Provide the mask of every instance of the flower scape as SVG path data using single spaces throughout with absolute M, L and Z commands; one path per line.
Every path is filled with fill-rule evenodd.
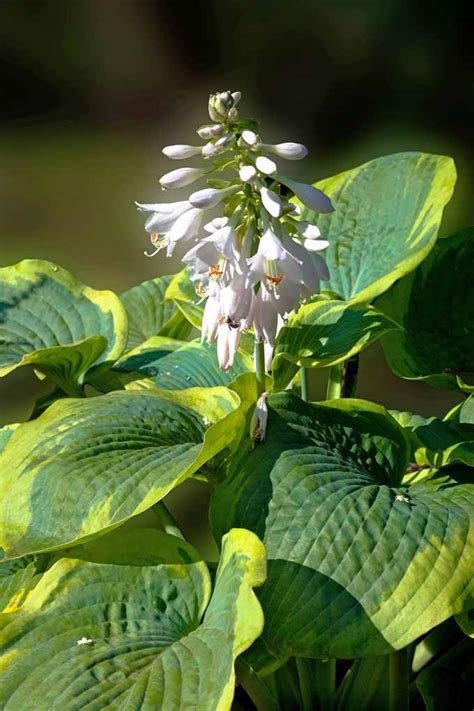
M 227 91 L 210 95 L 208 109 L 211 123 L 198 128 L 197 133 L 205 143 L 201 146 L 178 144 L 165 147 L 162 153 L 172 160 L 182 160 L 199 156 L 208 164 L 203 167 L 182 167 L 167 173 L 159 181 L 163 190 L 183 188 L 205 178 L 208 187 L 192 192 L 187 199 L 175 202 L 148 204 L 137 203 L 138 209 L 147 214 L 145 226 L 154 249 L 145 256 L 153 257 L 165 248 L 167 257 L 179 252 L 199 296 L 206 300 L 202 325 L 202 341 L 216 342 L 219 365 L 226 371 L 232 366 L 242 332 L 253 328 L 257 339 L 265 344 L 266 362 L 271 362 L 273 345 L 278 331 L 288 314 L 297 308 L 300 301 L 319 292 L 320 281 L 329 278 L 327 266 L 321 254 L 329 244 L 321 235 L 317 226 L 301 219 L 301 209 L 294 198 L 317 214 L 334 211 L 330 199 L 315 187 L 293 180 L 280 171 L 276 159 L 293 161 L 305 158 L 308 152 L 303 144 L 291 142 L 272 144 L 262 142 L 257 122 L 239 118 L 237 107 L 241 93 Z

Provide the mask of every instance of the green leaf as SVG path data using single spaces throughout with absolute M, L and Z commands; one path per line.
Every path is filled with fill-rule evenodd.
M 451 158 L 415 152 L 406 152 L 382 157 L 317 183 L 317 187 L 330 196 L 336 211 L 330 214 L 315 215 L 307 210 L 303 211 L 303 218 L 316 223 L 330 244 L 325 256 L 331 277 L 327 287 L 348 301 L 369 302 L 389 288 L 395 281 L 415 268 L 429 253 L 435 242 L 444 207 L 451 197 L 456 179 L 455 167 Z
M 474 640 L 466 639 L 460 642 L 426 669 L 421 672 L 416 679 L 416 684 L 422 695 L 427 711 L 445 711 L 450 708 L 462 710 L 472 708 L 472 703 L 468 700 L 472 698 L 472 690 L 474 682 Z
M 100 364 L 109 364 L 118 358 L 124 348 L 127 336 L 127 321 L 125 311 L 118 297 L 110 291 L 97 291 L 84 285 L 64 269 L 49 262 L 36 260 L 25 260 L 16 265 L 0 269 L 0 378 L 22 365 L 31 365 L 39 372 L 54 379 L 59 386 L 69 394 L 78 394 L 89 369 Z
M 59 560 L 45 575 L 18 612 L 0 617 L 2 629 L 0 703 L 4 709 L 33 708 L 46 711 L 59 705 L 63 708 L 165 709 L 171 711 L 194 708 L 227 711 L 231 708 L 235 682 L 234 659 L 251 644 L 263 628 L 263 615 L 251 587 L 261 584 L 265 577 L 265 555 L 263 546 L 251 532 L 233 530 L 224 539 L 214 592 L 206 611 L 210 593 L 210 578 L 205 564 L 141 566 L 86 563 L 78 560 Z
M 299 656 L 319 658 L 376 656 L 400 649 L 451 615 L 472 606 L 472 540 L 473 486 L 433 482 L 406 490 L 401 483 L 410 450 L 403 431 L 382 407 L 358 400 L 341 400 L 315 405 L 306 404 L 288 392 L 268 397 L 268 419 L 266 441 L 247 454 L 242 444 L 241 454 L 232 461 L 227 479 L 216 489 L 211 506 L 211 521 L 217 536 L 229 526 L 241 525 L 255 532 L 266 544 L 269 561 L 269 574 L 260 596 L 266 620 L 263 639 L 271 653 L 277 656 Z
M 16 428 L 19 427 L 19 424 L 10 424 L 0 428 L 0 455 L 3 450 L 11 437 Z
M 122 565 L 136 565 L 140 566 L 166 564 L 187 564 L 199 562 L 202 558 L 193 546 L 182 539 L 154 528 L 132 528 L 123 526 L 110 532 L 105 535 L 70 548 L 60 550 L 57 554 L 58 558 L 67 557 L 97 563 L 112 563 Z
M 456 462 L 460 462 L 472 467 L 474 463 L 474 425 L 466 423 L 460 423 L 448 420 L 444 421 L 434 417 L 426 418 L 406 412 L 391 412 L 392 416 L 396 418 L 400 425 L 405 428 L 412 443 L 412 449 L 415 462 L 419 465 L 428 465 L 432 467 L 439 467 Z
M 297 367 L 323 367 L 338 363 L 358 353 L 365 347 L 388 331 L 398 327 L 395 323 L 371 306 L 362 304 L 348 304 L 341 301 L 321 299 L 300 307 L 297 313 L 291 316 L 280 332 L 275 345 L 272 375 L 275 389 L 280 390 L 285 388 L 297 371 Z
M 0 613 L 7 614 L 17 610 L 23 603 L 28 593 L 34 586 L 39 579 L 34 561 L 34 556 L 27 556 L 14 561 L 0 562 Z
M 464 372 L 474 371 L 474 287 L 472 279 L 472 264 L 474 260 L 474 227 L 460 232 L 453 236 L 439 241 L 428 258 L 412 273 L 396 284 L 377 304 L 379 308 L 402 325 L 404 330 L 389 333 L 383 337 L 382 342 L 389 366 L 399 376 L 411 379 L 426 379 L 434 385 L 443 385 L 456 389 L 458 385 L 456 377 L 463 376 Z
M 464 634 L 470 637 L 474 637 L 474 607 L 469 610 L 456 616 L 455 619 Z
M 161 393 L 157 391 L 117 392 L 85 400 L 64 400 L 56 402 L 38 418 L 17 428 L 0 457 L 0 543 L 10 558 L 34 552 L 63 547 L 116 526 L 149 508 L 228 445 L 241 427 L 240 397 L 226 388 L 205 389 L 193 389 L 179 393 Z
M 116 369 L 122 372 L 133 371 L 135 378 L 146 378 L 146 382 L 131 383 L 130 387 L 147 387 L 151 385 L 164 390 L 178 390 L 199 387 L 229 386 L 240 374 L 253 371 L 253 360 L 249 355 L 240 350 L 236 354 L 234 363 L 231 369 L 225 372 L 219 367 L 215 345 L 209 345 L 196 340 L 185 344 L 175 349 L 165 353 L 161 344 L 156 348 L 154 342 L 149 342 L 149 349 L 144 343 L 139 352 L 135 351 L 129 354 L 116 365 Z
M 187 269 L 184 269 L 173 278 L 166 291 L 165 298 L 174 301 L 185 317 L 194 327 L 201 330 L 202 317 L 204 308 L 202 305 L 202 299 L 197 296 L 194 285 L 190 279 Z
M 160 336 L 181 340 L 186 339 L 192 328 L 173 302 L 165 297 L 166 291 L 174 276 L 162 276 L 142 283 L 121 294 L 121 300 L 124 305 L 128 316 L 129 330 L 127 349 L 134 348 L 151 337 Z

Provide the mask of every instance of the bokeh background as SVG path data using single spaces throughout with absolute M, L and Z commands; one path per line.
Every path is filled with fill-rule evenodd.
M 122 291 L 147 278 L 179 269 L 162 258 L 147 260 L 142 253 L 149 243 L 133 203 L 159 200 L 158 176 L 172 168 L 160 149 L 168 143 L 193 142 L 195 128 L 206 121 L 207 94 L 216 90 L 242 90 L 241 113 L 260 119 L 266 141 L 297 140 L 309 146 L 310 157 L 293 167 L 296 178 L 312 182 L 386 153 L 409 150 L 448 154 L 456 160 L 459 180 L 455 196 L 445 213 L 443 236 L 472 223 L 472 196 L 474 184 L 474 58 L 472 46 L 472 8 L 467 2 L 429 3 L 418 0 L 161 0 L 0 0 L 0 267 L 30 256 L 58 262 L 91 286 Z M 387 405 L 427 414 L 442 414 L 459 399 L 455 394 L 395 378 L 387 368 L 379 345 L 362 354 L 359 395 Z M 27 419 L 34 399 L 44 388 L 26 368 L 0 382 L 0 424 Z M 192 524 L 201 489 L 192 483 L 175 501 L 185 528 Z M 323 397 L 323 372 L 312 382 L 313 397 Z

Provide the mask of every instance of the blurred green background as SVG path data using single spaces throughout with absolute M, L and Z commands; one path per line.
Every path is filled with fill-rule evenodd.
M 471 7 L 466 3 L 428 3 L 415 0 L 195 0 L 191 3 L 160 0 L 0 0 L 0 267 L 30 256 L 57 261 L 94 288 L 110 288 L 119 292 L 154 275 L 177 271 L 178 265 L 161 258 L 149 260 L 142 255 L 149 243 L 133 201 L 159 200 L 158 177 L 171 168 L 160 149 L 168 143 L 194 142 L 194 129 L 206 121 L 207 94 L 216 90 L 242 90 L 241 114 L 260 118 L 265 141 L 294 140 L 307 144 L 311 157 L 293 166 L 295 178 L 311 182 L 387 153 L 412 149 L 453 155 L 458 169 L 458 189 L 446 212 L 442 236 L 472 223 L 474 70 Z M 456 394 L 397 379 L 389 371 L 377 345 L 362 354 L 359 395 L 391 407 L 409 409 L 424 414 L 442 414 L 459 400 Z M 0 382 L 0 424 L 27 419 L 34 399 L 45 389 L 26 368 Z M 180 503 L 182 519 L 192 522 L 196 501 L 204 494 L 198 484 L 191 484 Z M 313 397 L 323 397 L 324 373 L 319 373 L 312 387 Z

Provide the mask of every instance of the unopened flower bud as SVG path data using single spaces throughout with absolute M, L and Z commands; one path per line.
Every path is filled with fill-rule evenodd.
M 242 138 L 244 142 L 251 146 L 255 146 L 258 142 L 258 136 L 252 131 L 247 129 L 242 132 Z
M 260 144 L 259 148 L 269 151 L 282 158 L 289 160 L 299 160 L 304 158 L 307 156 L 308 152 L 307 148 L 302 144 L 291 142 L 282 143 L 273 145 L 271 144 Z
M 210 96 L 208 108 L 210 118 L 214 121 L 221 122 L 226 121 L 228 118 L 229 111 L 234 107 L 234 99 L 231 93 L 228 91 L 214 94 Z
M 256 160 L 256 165 L 258 170 L 266 175 L 274 175 L 277 171 L 277 166 L 275 162 L 268 158 L 264 156 L 258 156 Z
M 179 160 L 188 158 L 192 157 L 201 153 L 201 146 L 194 146 L 183 144 L 178 144 L 176 145 L 166 146 L 162 149 L 162 153 L 167 157 L 171 159 Z
M 189 201 L 193 206 L 202 210 L 211 208 L 217 206 L 224 198 L 237 190 L 239 186 L 232 186 L 226 189 L 218 189 L 208 188 L 192 193 L 189 198 Z
M 267 211 L 272 217 L 277 218 L 281 216 L 282 210 L 282 203 L 280 197 L 274 192 L 265 187 L 260 189 L 261 198 L 263 205 Z
M 221 149 L 226 147 L 230 145 L 232 143 L 233 139 L 233 135 L 230 131 L 220 138 L 215 143 L 216 147 Z
M 213 142 L 207 142 L 203 147 L 201 151 L 202 156 L 207 158 L 212 156 L 216 154 L 218 150 Z
M 232 92 L 232 96 L 234 101 L 234 107 L 240 100 L 242 95 L 240 91 L 235 91 L 237 92 Z
M 243 165 L 239 170 L 239 175 L 240 179 L 244 182 L 250 182 L 254 180 L 257 174 L 256 168 L 251 165 Z
M 250 437 L 252 442 L 263 442 L 265 441 L 268 416 L 268 409 L 266 401 L 267 397 L 267 393 L 263 393 L 257 401 L 256 406 L 251 419 L 250 428 Z
M 204 169 L 186 167 L 184 168 L 176 169 L 162 176 L 159 181 L 163 188 L 178 188 L 186 186 L 194 182 L 205 174 L 206 170 Z
M 206 125 L 201 127 L 196 131 L 199 136 L 204 140 L 208 140 L 213 137 L 218 136 L 221 134 L 224 128 L 221 124 L 216 124 L 212 125 Z
M 302 203 L 312 210 L 322 213 L 329 213 L 334 211 L 334 208 L 329 197 L 320 190 L 313 186 L 298 182 L 287 177 L 288 176 L 277 175 L 278 180 L 289 188 Z

